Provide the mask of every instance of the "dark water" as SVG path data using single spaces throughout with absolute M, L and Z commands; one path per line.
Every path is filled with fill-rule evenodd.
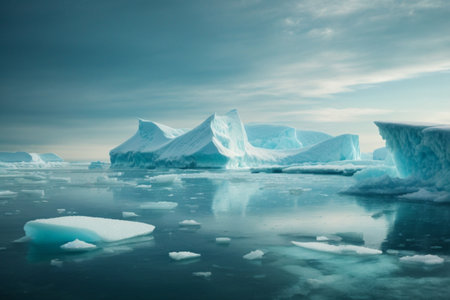
M 448 299 L 450 292 L 450 206 L 417 202 L 400 202 L 389 199 L 350 196 L 338 193 L 354 183 L 352 177 L 317 175 L 251 173 L 247 171 L 170 171 L 179 175 L 174 182 L 152 184 L 150 189 L 137 187 L 145 177 L 157 175 L 156 171 L 90 171 L 74 166 L 65 169 L 43 170 L 7 170 L 0 174 L 0 189 L 18 192 L 16 197 L 0 197 L 0 299 Z M 101 249 L 89 253 L 67 254 L 56 246 L 12 242 L 24 235 L 23 226 L 29 220 L 62 216 L 72 214 L 121 219 L 123 210 L 139 214 L 134 220 L 156 225 L 153 235 L 117 243 L 101 245 Z M 339 237 L 341 244 L 350 244 L 383 250 L 381 255 L 334 254 L 304 249 L 292 245 L 291 241 L 316 242 L 316 236 Z M 445 259 L 444 263 L 432 266 L 402 263 L 398 258 L 417 254 L 434 254 Z M 175 210 L 140 210 L 140 204 L 150 201 L 169 201 L 179 203 Z M 198 259 L 176 262 L 167 255 L 172 251 L 191 251 L 203 255 Z M 257 248 L 265 252 L 263 259 L 252 261 L 243 259 L 243 255 Z M 191 218 L 201 223 L 199 228 L 181 228 L 177 222 Z M 223 236 L 232 238 L 229 245 L 217 245 L 214 238 Z M 23 191 L 36 189 L 45 191 L 44 198 Z M 209 278 L 193 276 L 193 272 L 212 272 Z M 60 178 L 71 178 L 69 183 Z M 56 209 L 66 209 L 62 214 Z

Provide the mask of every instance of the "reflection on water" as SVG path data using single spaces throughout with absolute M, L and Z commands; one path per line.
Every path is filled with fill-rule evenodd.
M 157 180 L 151 178 L 162 173 L 154 170 L 111 171 L 107 170 L 92 171 L 71 168 L 56 170 L 16 170 L 1 174 L 0 189 L 18 192 L 14 198 L 2 198 L 0 205 L 0 293 L 1 299 L 38 298 L 43 295 L 49 298 L 93 298 L 124 299 L 129 297 L 147 299 L 187 298 L 192 299 L 272 299 L 276 298 L 315 299 L 446 299 L 450 276 L 448 257 L 450 250 L 450 206 L 345 195 L 338 193 L 353 184 L 352 177 L 296 174 L 252 174 L 247 171 L 169 171 L 178 175 L 175 181 L 168 177 Z M 73 214 L 121 219 L 123 210 L 139 215 L 132 220 L 156 225 L 152 235 L 110 244 L 101 244 L 96 251 L 81 253 L 66 253 L 56 245 L 39 246 L 27 243 L 11 243 L 23 235 L 23 225 L 31 219 L 54 217 Z M 368 256 L 345 253 L 340 255 L 295 247 L 290 241 L 315 242 L 318 235 L 327 240 L 321 243 L 355 245 L 384 250 L 382 255 Z M 447 260 L 444 264 L 433 266 L 402 264 L 398 257 L 417 254 L 435 254 Z M 202 254 L 200 259 L 176 263 L 167 256 L 170 251 L 190 251 Z M 166 201 L 179 203 L 175 209 L 159 210 L 141 209 L 142 202 Z M 261 261 L 245 261 L 242 255 L 259 248 L 265 253 Z M 36 199 L 20 190 L 45 190 L 45 197 Z M 194 228 L 179 226 L 182 220 L 194 220 L 202 225 Z M 231 243 L 227 246 L 215 244 L 215 237 L 231 237 Z M 212 272 L 208 279 L 192 276 L 196 272 Z M 56 182 L 53 178 L 70 178 Z

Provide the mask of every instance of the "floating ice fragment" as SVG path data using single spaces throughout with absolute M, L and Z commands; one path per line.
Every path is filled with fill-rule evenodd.
M 208 278 L 211 277 L 212 273 L 213 272 L 193 272 L 192 275 L 198 277 Z
M 43 198 L 45 195 L 45 194 L 44 190 L 21 190 L 21 193 L 25 194 L 29 196 L 31 196 Z
M 200 254 L 187 251 L 182 251 L 178 252 L 171 252 L 169 253 L 169 257 L 176 261 L 190 259 L 197 258 L 201 256 Z
M 341 254 L 350 254 L 369 255 L 373 255 L 382 254 L 382 251 L 375 249 L 352 245 L 333 245 L 317 242 L 300 242 L 292 241 L 290 242 L 296 246 L 311 250 L 330 253 Z
M 428 265 L 432 265 L 441 264 L 444 262 L 444 259 L 438 256 L 434 255 L 426 254 L 428 255 L 421 255 L 405 256 L 400 258 L 400 261 L 406 263 L 420 263 Z
M 176 208 L 178 205 L 178 203 L 174 202 L 162 201 L 158 201 L 160 202 L 147 202 L 140 205 L 140 208 L 143 209 L 166 210 L 170 210 Z
M 59 259 L 52 259 L 50 262 L 50 264 L 51 266 L 62 267 L 63 263 L 64 262 Z
M 324 236 L 317 236 L 316 239 L 318 241 L 327 241 L 330 239 L 328 237 Z
M 217 244 L 229 244 L 231 242 L 231 238 L 227 237 L 217 237 L 215 240 Z
M 30 237 L 33 242 L 40 243 L 62 243 L 79 239 L 88 242 L 112 242 L 152 233 L 155 227 L 152 225 L 139 222 L 93 217 L 80 216 L 67 216 L 55 218 L 45 219 L 40 219 L 27 222 L 24 227 L 25 232 L 27 237 Z
M 180 226 L 201 226 L 201 223 L 200 223 L 196 221 L 191 219 L 192 220 L 184 220 L 180 222 L 179 223 Z
M 60 246 L 60 248 L 65 250 L 68 251 L 77 252 L 88 251 L 93 250 L 97 248 L 97 246 L 93 244 L 87 243 L 81 240 L 77 239 L 74 240 L 74 241 L 66 243 Z
M 71 182 L 71 178 L 67 177 L 49 177 L 49 181 L 50 180 L 54 182 L 61 183 L 69 183 Z
M 122 211 L 122 216 L 123 218 L 127 218 L 138 217 L 138 215 L 136 213 L 132 212 L 128 212 L 124 211 L 123 213 Z
M 249 260 L 253 260 L 262 259 L 264 254 L 264 252 L 263 251 L 258 249 L 250 252 L 244 255 L 243 258 Z
M 17 196 L 17 192 L 13 192 L 8 190 L 2 190 L 4 191 L 0 191 L 0 198 L 12 198 Z
M 150 176 L 148 180 L 152 183 L 159 184 L 170 184 L 174 182 L 178 177 L 177 175 L 173 174 L 167 174 L 165 175 L 159 175 L 151 177 Z
M 153 186 L 149 184 L 140 184 L 136 186 L 136 188 L 145 189 L 149 189 Z
M 59 209 L 57 209 L 57 213 L 60 214 L 64 213 L 66 210 L 67 209 L 61 208 Z

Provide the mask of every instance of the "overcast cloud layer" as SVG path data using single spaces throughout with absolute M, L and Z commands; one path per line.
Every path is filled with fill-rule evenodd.
M 3 1 L 0 5 L 0 151 L 49 151 L 57 153 L 68 159 L 107 159 L 109 150 L 135 132 L 138 117 L 157 121 L 173 127 L 193 127 L 213 112 L 223 113 L 232 108 L 238 109 L 244 122 L 265 122 L 291 125 L 298 128 L 322 130 L 332 134 L 359 133 L 363 151 L 370 151 L 382 144 L 372 120 L 402 120 L 450 123 L 450 2 L 418 0 L 404 1 L 376 0 L 321 1 L 117 1 Z

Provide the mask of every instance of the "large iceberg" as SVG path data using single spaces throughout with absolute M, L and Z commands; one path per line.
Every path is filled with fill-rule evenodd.
M 426 124 L 404 123 L 380 122 L 375 122 L 379 129 L 381 137 L 386 141 L 386 145 L 392 156 L 400 177 L 411 177 L 419 179 L 425 182 L 430 182 L 439 187 L 450 191 L 450 125 L 438 125 Z
M 274 125 L 263 124 L 259 125 L 247 124 L 245 127 L 248 139 L 251 145 L 262 148 L 271 149 L 295 149 L 302 148 L 303 144 L 297 139 L 296 129 L 288 126 Z
M 90 243 L 103 242 L 112 242 L 148 234 L 153 232 L 155 226 L 145 223 L 112 219 L 94 217 L 80 216 L 67 216 L 47 219 L 39 219 L 27 222 L 24 227 L 26 236 L 36 243 L 65 243 L 73 241 L 77 239 Z
M 262 165 L 290 164 L 312 162 L 327 162 L 339 160 L 350 160 L 359 159 L 360 155 L 358 136 L 348 134 L 329 139 L 309 147 L 303 147 L 300 141 L 296 140 L 296 133 L 295 129 L 288 127 L 268 125 L 260 125 L 260 127 L 248 126 L 255 139 L 255 132 L 262 138 L 258 143 L 265 148 L 256 147 L 249 142 L 246 130 L 236 110 L 233 110 L 224 115 L 213 114 L 202 123 L 190 131 L 175 129 L 153 122 L 145 121 L 139 121 L 139 130 L 134 136 L 121 145 L 110 151 L 111 167 L 138 167 L 147 168 L 166 167 L 189 168 L 227 168 L 254 167 Z M 264 130 L 260 128 L 268 128 L 266 140 L 262 135 Z

